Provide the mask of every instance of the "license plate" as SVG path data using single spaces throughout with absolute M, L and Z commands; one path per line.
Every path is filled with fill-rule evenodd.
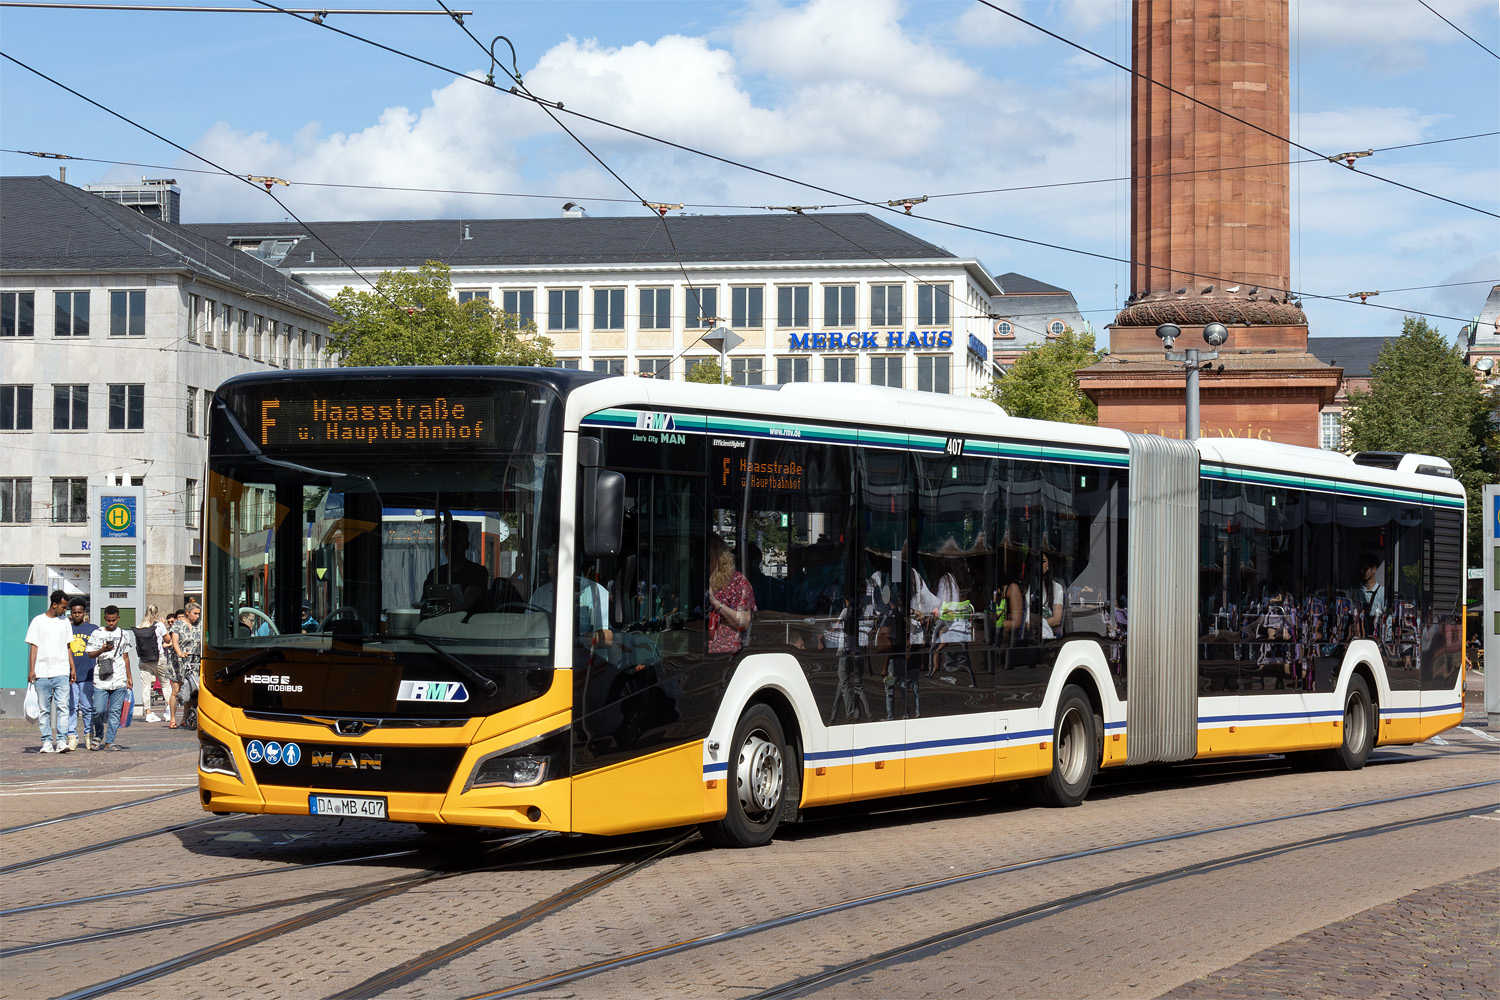
M 387 819 L 387 803 L 386 798 L 350 796 L 333 796 L 313 794 L 309 796 L 309 813 L 315 815 L 383 819 Z

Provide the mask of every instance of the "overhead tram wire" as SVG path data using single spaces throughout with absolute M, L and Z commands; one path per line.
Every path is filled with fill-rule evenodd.
M 1434 8 L 1424 0 L 1417 0 L 1420 4 L 1455 30 L 1478 46 L 1494 58 L 1500 59 L 1500 55 L 1465 31 Z
M 1094 57 L 1128 73 L 1150 85 L 1161 88 L 1175 95 L 1319 158 L 1333 162 L 1337 159 L 1249 121 L 1232 113 L 1154 79 L 1103 54 L 1090 49 L 998 5 L 990 0 L 975 0 L 980 4 L 1036 30 L 1079 51 Z M 1425 196 L 1496 218 L 1500 218 L 1500 214 L 1397 181 L 1391 178 L 1357 169 L 1350 165 L 1346 169 Z
M 209 6 L 173 6 L 138 4 L 82 3 L 43 2 L 37 0 L 0 0 L 0 7 L 89 11 L 133 12 L 254 14 L 270 13 L 260 8 Z M 300 13 L 321 17 L 336 15 L 381 15 L 436 16 L 440 12 L 421 10 L 362 8 L 358 9 L 324 8 L 295 9 Z M 474 10 L 453 12 L 462 16 L 473 16 Z
M 873 200 L 857 198 L 850 194 L 738 161 L 698 148 L 692 147 L 579 111 L 565 108 L 558 102 L 550 102 L 518 89 L 503 90 L 467 74 L 420 56 L 326 23 L 318 23 L 265 0 L 253 0 L 257 4 L 280 12 L 407 60 L 421 64 L 455 78 L 467 80 L 491 90 L 555 109 L 565 114 L 626 134 L 766 177 L 847 200 L 852 203 L 905 216 L 904 212 Z M 1117 263 L 1134 264 L 1132 260 L 931 217 L 922 216 L 928 222 L 1030 245 Z M 1345 297 L 1304 292 L 1295 292 L 1305 297 L 1432 318 L 1466 322 L 1466 318 L 1404 309 L 1370 302 L 1356 302 Z M 1173 270 L 1174 274 L 1218 282 L 1228 280 L 1224 276 Z M 1292 295 L 1293 289 L 1266 289 Z
M 287 178 L 289 185 L 295 186 L 388 192 L 533 199 L 626 204 L 640 204 L 635 199 L 592 195 L 513 192 L 316 181 Z M 1124 183 L 1134 179 L 1128 175 L 995 188 L 936 193 L 927 195 L 928 200 L 995 194 L 1014 193 L 1100 184 Z M 10 148 L 0 148 L 0 152 L 44 158 L 129 166 L 146 169 L 219 176 L 222 171 Z M 1269 164 L 1224 166 L 1181 171 L 1153 172 L 1148 175 L 1154 179 L 1172 179 L 1200 174 L 1221 173 L 1270 166 L 1288 166 L 1325 161 L 1323 157 L 1308 157 Z M 1500 136 L 1500 130 L 1375 148 L 1373 152 L 1385 152 L 1424 146 Z M 758 204 L 714 203 L 689 203 L 683 207 L 693 209 L 766 210 L 778 207 Z M 802 206 L 806 211 L 871 206 L 877 204 L 859 199 L 814 206 Z
M 763 176 L 834 196 L 864 206 L 906 217 L 906 213 L 880 202 L 856 197 L 843 192 L 738 161 L 565 107 L 516 89 L 504 90 L 422 57 L 328 24 L 318 26 L 408 60 L 414 61 L 459 79 L 466 79 L 492 90 L 553 108 L 565 114 L 623 133 Z M 922 215 L 924 221 L 1067 253 L 1118 263 L 1135 264 L 1128 259 Z M 1356 302 L 1342 296 L 1317 294 L 1280 288 L 1273 291 L 1344 304 L 1466 323 L 1466 318 L 1399 308 L 1370 302 Z M 1219 275 L 1173 270 L 1173 274 L 1219 282 L 1231 280 Z M 275 7 L 269 0 L 254 0 L 264 6 Z
M 351 264 L 304 222 L 278 197 L 266 186 L 258 184 L 241 175 L 236 175 L 219 164 L 196 152 L 169 139 L 146 126 L 102 104 L 5 52 L 0 50 L 0 56 L 106 113 L 211 166 L 228 176 L 248 185 L 258 191 L 262 191 L 346 267 L 369 285 L 372 290 L 378 290 L 376 284 Z

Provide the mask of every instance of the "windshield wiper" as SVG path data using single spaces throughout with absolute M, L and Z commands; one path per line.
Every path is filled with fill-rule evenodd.
M 416 634 L 412 634 L 402 637 L 414 639 L 426 645 L 460 673 L 483 690 L 486 695 L 493 696 L 498 688 L 497 684 L 491 679 L 478 672 L 475 668 L 439 645 L 428 637 Z
M 284 661 L 286 656 L 279 648 L 271 647 L 264 647 L 215 672 L 215 679 L 222 683 L 237 677 L 247 672 L 258 663 L 270 657 L 274 654 Z

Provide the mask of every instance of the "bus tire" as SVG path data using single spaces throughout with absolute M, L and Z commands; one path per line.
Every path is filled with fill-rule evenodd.
M 1054 728 L 1052 770 L 1046 775 L 1031 781 L 1030 788 L 1032 796 L 1039 804 L 1050 807 L 1070 807 L 1079 805 L 1085 800 L 1100 758 L 1102 740 L 1095 723 L 1096 718 L 1092 705 L 1084 691 L 1076 685 L 1066 685 L 1061 692 Z
M 1361 675 L 1355 674 L 1350 679 L 1345 699 L 1341 746 L 1324 752 L 1320 759 L 1325 767 L 1332 770 L 1359 770 L 1364 766 L 1374 746 L 1375 726 L 1375 706 L 1366 681 Z
M 736 726 L 728 760 L 726 815 L 721 821 L 701 825 L 702 836 L 710 843 L 718 847 L 743 848 L 762 846 L 771 840 L 779 823 L 788 789 L 789 752 L 779 718 L 766 704 L 756 703 L 747 708 Z

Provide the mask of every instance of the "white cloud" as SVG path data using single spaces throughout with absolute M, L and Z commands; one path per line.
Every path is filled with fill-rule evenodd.
M 1424 114 L 1411 107 L 1375 107 L 1351 106 L 1334 110 L 1303 113 L 1297 120 L 1294 135 L 1304 145 L 1331 154 L 1348 150 L 1395 146 L 1423 141 L 1432 137 L 1428 129 L 1450 117 L 1442 114 Z M 1361 168 L 1370 166 L 1376 161 L 1366 161 Z
M 1428 66 L 1429 45 L 1460 45 L 1473 47 L 1473 43 L 1423 5 L 1399 0 L 1299 0 L 1291 6 L 1288 23 L 1294 47 L 1299 44 L 1313 54 L 1343 53 L 1368 71 L 1391 76 Z M 1493 0 L 1444 0 L 1440 7 L 1443 15 L 1472 35 L 1481 30 L 1480 23 L 1487 14 L 1492 18 L 1495 7 Z

